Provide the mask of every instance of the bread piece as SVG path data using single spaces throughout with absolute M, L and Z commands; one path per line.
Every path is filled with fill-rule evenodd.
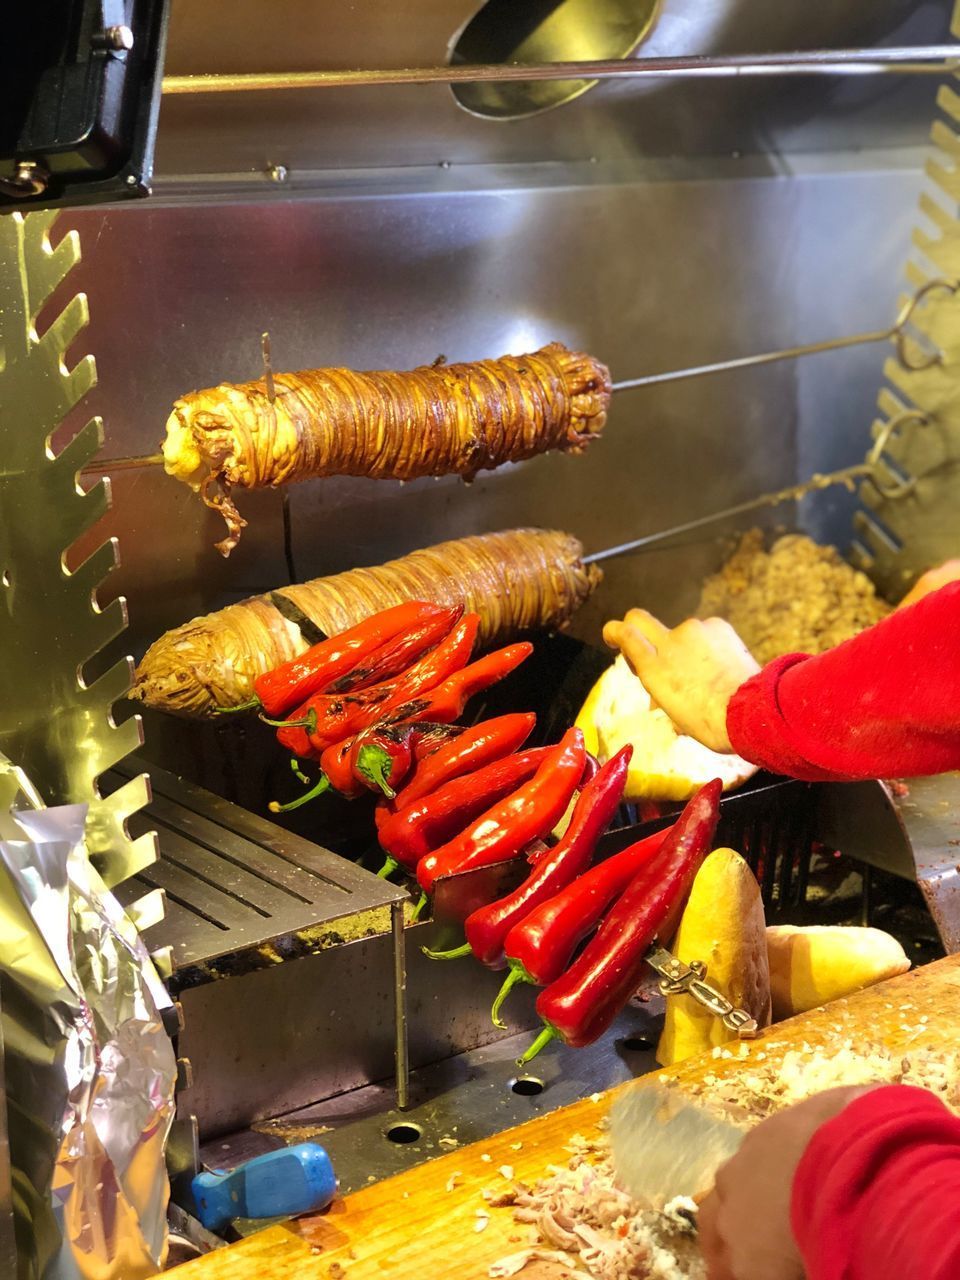
M 664 710 L 653 705 L 650 695 L 621 654 L 596 682 L 577 717 L 576 724 L 584 733 L 586 747 L 604 763 L 628 743 L 633 746 L 624 795 L 627 801 L 686 801 L 712 778 L 720 778 L 726 791 L 741 785 L 756 773 L 757 767 L 734 753 L 716 753 L 689 736 L 680 734 Z
M 774 1020 L 779 1020 L 807 1011 L 909 970 L 910 962 L 898 941 L 882 930 L 862 927 L 779 925 L 766 930 Z
M 700 868 L 670 950 L 687 965 L 699 960 L 707 965 L 706 980 L 736 1006 L 749 1012 L 762 1028 L 770 1022 L 771 1001 L 764 913 L 759 885 L 745 860 L 734 849 L 722 848 L 712 852 Z M 735 1039 L 737 1034 L 689 995 L 668 996 L 664 1027 L 657 1050 L 657 1060 L 666 1067 Z

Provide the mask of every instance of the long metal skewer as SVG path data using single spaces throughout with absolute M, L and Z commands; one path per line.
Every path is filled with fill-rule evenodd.
M 838 485 L 852 489 L 855 481 L 868 478 L 886 498 L 899 498 L 912 490 L 916 482 L 912 477 L 891 485 L 878 470 L 882 453 L 895 431 L 908 424 L 926 424 L 929 420 L 926 414 L 916 410 L 909 410 L 897 415 L 886 423 L 878 435 L 865 461 L 827 474 L 815 474 L 807 481 L 765 494 L 728 508 L 585 556 L 582 561 L 587 564 L 598 563 L 659 544 L 674 538 L 761 508 L 798 500 L 810 493 Z
M 960 281 L 937 278 L 926 282 L 904 303 L 893 324 L 888 328 L 800 345 L 775 351 L 614 382 L 611 389 L 615 392 L 700 377 L 716 373 L 763 365 L 833 350 L 891 340 L 895 342 L 898 360 L 907 371 L 919 371 L 943 362 L 943 352 L 928 352 L 917 359 L 910 354 L 906 330 L 917 308 L 930 292 L 945 291 L 956 294 L 960 288 Z
M 649 78 L 715 78 L 790 75 L 946 74 L 958 69 L 958 46 L 949 44 L 928 46 L 782 52 L 753 55 L 691 56 L 605 60 L 586 60 L 537 64 L 470 64 L 398 69 L 339 69 L 308 71 L 165 76 L 162 83 L 163 95 L 203 94 L 302 89 L 495 82 L 523 82 L 578 79 L 603 80 Z
M 615 392 L 695 378 L 717 373 L 758 366 L 838 349 L 893 340 L 900 365 L 908 371 L 921 371 L 943 362 L 944 357 L 942 351 L 921 351 L 919 356 L 911 354 L 907 329 L 915 312 L 928 295 L 937 292 L 947 292 L 954 295 L 960 290 L 960 280 L 935 278 L 924 283 L 902 306 L 892 326 L 888 328 L 826 340 L 700 366 L 696 366 L 614 382 L 611 389 Z M 113 472 L 162 465 L 164 460 L 162 453 L 96 460 L 83 469 L 84 473 Z M 261 338 L 267 396 L 272 402 L 275 394 L 268 333 Z

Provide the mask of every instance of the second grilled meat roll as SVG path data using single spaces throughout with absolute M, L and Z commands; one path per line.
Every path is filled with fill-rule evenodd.
M 425 366 L 406 372 L 360 372 L 339 368 L 275 375 L 275 401 L 270 401 L 264 380 L 192 392 L 178 400 L 169 419 L 163 449 L 166 472 L 198 489 L 206 503 L 222 512 L 230 533 L 217 547 L 228 556 L 245 524 L 233 501 L 230 490 L 272 487 L 294 481 L 340 474 L 404 480 L 455 473 L 465 477 L 552 450 L 580 452 L 604 427 L 611 390 L 609 369 L 591 357 L 554 342 L 534 353 L 464 364 Z
M 197 719 L 239 705 L 252 697 L 254 678 L 305 651 L 308 645 L 301 626 L 289 619 L 290 607 L 329 636 L 337 634 L 383 609 L 408 600 L 430 601 L 443 606 L 457 605 L 480 615 L 479 645 L 488 646 L 534 630 L 562 627 L 603 577 L 597 566 L 583 564 L 581 543 L 569 533 L 535 529 L 515 529 L 454 540 L 419 550 L 383 565 L 358 568 L 258 596 L 192 620 L 164 634 L 150 646 L 138 667 L 131 697 L 164 711 Z

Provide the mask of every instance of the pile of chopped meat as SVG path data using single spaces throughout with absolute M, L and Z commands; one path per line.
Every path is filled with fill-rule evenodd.
M 542 1244 L 504 1257 L 489 1268 L 491 1278 L 518 1275 L 533 1261 L 558 1263 L 550 1276 L 576 1278 L 585 1274 L 599 1280 L 703 1280 L 706 1270 L 697 1246 L 694 1202 L 676 1200 L 659 1212 L 646 1210 L 616 1185 L 607 1138 L 602 1134 L 592 1141 L 575 1134 L 568 1147 L 572 1156 L 565 1167 L 549 1166 L 546 1176 L 532 1187 L 519 1183 L 490 1204 L 511 1205 L 516 1221 L 534 1225 Z M 709 1096 L 710 1105 L 735 1108 L 740 1119 L 746 1113 L 758 1121 L 772 1112 L 833 1086 L 873 1082 L 904 1083 L 928 1089 L 960 1113 L 960 1058 L 926 1049 L 895 1057 L 880 1045 L 855 1050 L 852 1041 L 839 1039 L 829 1052 L 815 1051 L 806 1043 L 781 1057 L 770 1054 L 775 1045 L 741 1046 L 739 1056 L 750 1058 L 750 1066 L 728 1076 L 710 1075 L 698 1086 L 684 1085 L 685 1091 Z M 921 1017 L 915 1030 L 921 1034 L 926 1021 Z M 913 1006 L 903 1005 L 900 1012 L 908 1014 Z
M 782 536 L 766 551 L 763 531 L 755 528 L 744 534 L 722 569 L 703 583 L 698 616 L 719 616 L 729 621 L 760 664 L 790 652 L 820 653 L 844 641 L 887 615 L 892 607 L 877 596 L 871 579 L 848 564 L 833 547 L 821 546 L 802 534 Z

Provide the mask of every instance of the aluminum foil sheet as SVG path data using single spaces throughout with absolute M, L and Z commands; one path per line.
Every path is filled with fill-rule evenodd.
M 174 1111 L 175 1057 L 157 1011 L 169 1001 L 136 930 L 91 865 L 82 843 L 86 805 L 15 811 L 11 823 L 0 805 L 0 977 L 14 1212 L 20 1280 L 138 1280 L 161 1271 L 167 1248 L 166 1209 L 169 1191 L 163 1152 Z

